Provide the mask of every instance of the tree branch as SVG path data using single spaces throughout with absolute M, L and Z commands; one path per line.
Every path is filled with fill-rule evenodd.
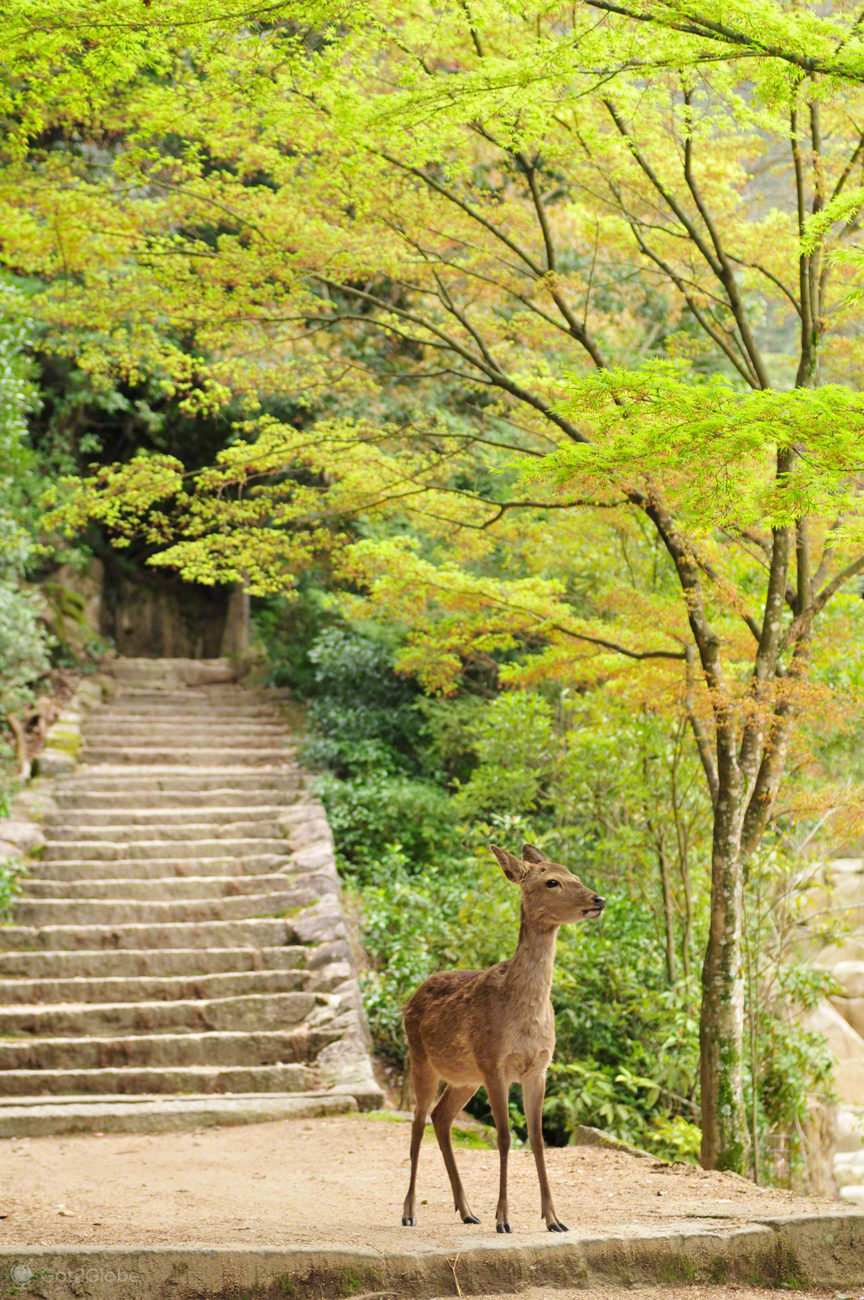
M 768 376 L 759 350 L 752 333 L 744 304 L 741 298 L 736 279 L 713 219 L 704 201 L 693 171 L 693 141 L 691 108 L 692 92 L 685 87 L 684 93 L 686 132 L 684 150 L 684 173 L 686 182 L 712 243 L 717 259 L 717 275 L 725 290 L 730 307 L 751 365 L 762 389 L 770 387 Z
M 830 62 L 802 54 L 795 50 L 761 41 L 724 23 L 718 23 L 698 13 L 686 14 L 684 20 L 676 20 L 637 10 L 611 0 L 584 0 L 589 6 L 606 12 L 620 15 L 639 22 L 643 22 L 730 45 L 756 56 L 779 59 L 810 74 L 823 73 L 833 76 L 840 75 L 856 83 L 864 82 L 864 73 L 853 63 L 838 67 Z
M 560 624 L 553 624 L 554 629 L 572 638 L 602 647 L 620 655 L 636 660 L 660 659 L 683 660 L 687 656 L 685 651 L 650 650 L 646 651 L 635 651 L 614 642 L 582 633 L 578 633 Z
M 795 617 L 783 637 L 779 649 L 780 655 L 791 645 L 795 645 L 808 636 L 814 620 L 830 600 L 851 578 L 864 571 L 864 555 L 860 555 L 836 575 L 830 582 L 826 584 L 803 612 Z
M 711 744 L 702 722 L 695 711 L 695 648 L 691 643 L 685 647 L 686 671 L 685 707 L 710 794 L 712 805 L 716 807 L 719 789 L 719 783 L 716 765 Z
M 451 336 L 428 320 L 382 299 L 368 291 L 334 281 L 320 274 L 314 274 L 311 278 L 337 292 L 366 302 L 387 313 L 429 332 L 438 343 L 421 339 L 414 341 L 451 350 L 486 376 L 492 384 L 534 408 L 575 442 L 587 443 L 588 439 L 569 421 L 498 368 L 496 364 L 490 364 L 485 358 L 477 356 Z M 366 321 L 384 329 L 391 328 L 387 323 L 366 317 Z M 333 313 L 334 324 L 339 320 L 338 310 Z

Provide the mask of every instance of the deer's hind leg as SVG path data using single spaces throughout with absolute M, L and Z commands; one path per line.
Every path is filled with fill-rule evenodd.
M 419 1153 L 428 1113 L 434 1099 L 440 1077 L 420 1047 L 412 1047 L 410 1051 L 410 1071 L 415 1100 L 410 1149 L 410 1181 L 403 1208 L 402 1226 L 416 1226 L 415 1207 L 416 1182 Z
M 472 1212 L 468 1204 L 457 1167 L 452 1143 L 451 1128 L 455 1117 L 477 1090 L 477 1085 L 459 1085 L 447 1084 L 432 1113 L 433 1124 L 452 1188 L 455 1208 L 464 1223 L 476 1224 L 481 1222 Z

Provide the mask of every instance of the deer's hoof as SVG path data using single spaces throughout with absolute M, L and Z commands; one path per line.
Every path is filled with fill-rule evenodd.
M 412 1217 L 402 1217 L 402 1226 L 416 1226 L 416 1219 Z
M 569 1231 L 568 1227 L 557 1221 L 554 1221 L 546 1225 L 549 1232 L 565 1232 Z
M 496 1223 L 496 1231 L 499 1233 L 512 1233 L 512 1227 L 508 1222 L 502 1223 Z
M 470 1214 L 462 1217 L 463 1223 L 468 1224 L 479 1224 L 480 1220 L 475 1216 Z

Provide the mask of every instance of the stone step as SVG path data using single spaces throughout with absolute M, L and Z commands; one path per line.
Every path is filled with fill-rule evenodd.
M 58 899 L 20 900 L 15 904 L 14 917 L 17 926 L 50 927 L 151 925 L 240 921 L 257 917 L 268 917 L 312 905 L 317 901 L 318 894 L 307 886 L 299 884 L 293 888 L 286 886 L 281 891 L 221 898 L 165 901 L 98 899 L 94 900 Z
M 179 762 L 192 767 L 198 766 L 211 767 L 227 763 L 244 763 L 250 766 L 283 763 L 287 764 L 293 756 L 293 750 L 287 746 L 281 747 L 256 746 L 240 744 L 232 745 L 223 741 L 217 746 L 198 748 L 167 746 L 97 746 L 85 745 L 79 754 L 80 764 L 132 764 L 155 765 Z
M 270 815 L 254 812 L 250 815 L 240 808 L 221 821 L 207 818 L 202 820 L 179 819 L 175 820 L 150 817 L 143 824 L 114 819 L 107 822 L 68 823 L 62 818 L 54 818 L 47 828 L 49 845 L 102 842 L 117 844 L 184 842 L 191 843 L 212 842 L 215 835 L 224 835 L 227 840 L 261 839 L 278 841 L 281 837 L 280 827 L 271 810 Z
M 264 722 L 287 726 L 287 715 L 273 704 L 254 696 L 224 697 L 215 695 L 156 700 L 138 698 L 124 694 L 110 703 L 98 705 L 81 715 L 86 725 L 117 719 L 137 725 L 149 725 L 154 722 L 177 725 L 216 724 L 225 722 L 248 726 Z
M 211 831 L 216 825 L 275 823 L 277 818 L 286 811 L 284 805 L 272 803 L 272 794 L 270 801 L 249 806 L 233 806 L 226 801 L 221 805 L 174 808 L 145 806 L 141 804 L 135 807 L 67 809 L 46 819 L 45 825 L 52 839 L 68 838 L 68 834 L 60 835 L 60 831 L 69 832 L 82 828 L 90 829 L 118 827 L 163 828 L 171 826 L 204 825 Z M 320 814 L 314 805 L 309 804 L 310 817 Z M 292 808 L 292 815 L 297 807 L 296 803 Z
M 165 840 L 145 840 L 120 844 L 102 840 L 78 840 L 70 843 L 47 841 L 42 857 L 45 862 L 77 861 L 91 859 L 106 861 L 141 860 L 166 856 L 166 849 L 170 847 L 171 855 L 180 858 L 208 858 L 229 856 L 237 858 L 267 854 L 287 853 L 288 847 L 285 839 L 280 837 L 262 838 L 228 838 L 222 839 L 203 839 L 188 843 Z
M 123 1067 L 71 1070 L 8 1070 L 1 1075 L 4 1096 L 21 1098 L 29 1095 L 164 1094 L 223 1094 L 251 1092 L 307 1092 L 315 1088 L 317 1081 L 313 1069 L 300 1063 L 265 1066 L 203 1066 L 173 1067 L 169 1070 L 157 1067 Z
M 249 721 L 257 718 L 285 722 L 284 714 L 272 704 L 255 696 L 236 698 L 185 696 L 181 699 L 167 700 L 160 696 L 140 699 L 126 692 L 110 703 L 98 705 L 87 713 L 87 718 L 96 720 L 108 717 L 114 719 L 147 722 L 156 719 L 198 718 L 207 719 L 237 719 Z
M 315 994 L 297 990 L 278 993 L 232 995 L 209 999 L 194 998 L 178 1000 L 132 1001 L 39 1005 L 25 1004 L 4 1006 L 0 1039 L 0 1069 L 18 1067 L 17 1050 L 27 1046 L 27 1035 L 34 1041 L 75 1042 L 83 1050 L 80 1034 L 99 1041 L 99 1053 L 105 1050 L 101 1040 L 116 1035 L 123 1036 L 142 1035 L 127 1063 L 133 1063 L 146 1053 L 148 1040 L 159 1035 L 177 1036 L 188 1031 L 194 1036 L 218 1033 L 236 1036 L 246 1032 L 254 1039 L 258 1033 L 291 1031 L 312 1012 L 316 1004 Z M 277 1060 L 293 1060 L 297 1057 L 278 1056 Z M 66 1066 L 68 1062 L 57 1060 L 52 1064 Z M 33 1063 L 28 1055 L 24 1064 L 29 1066 Z M 112 1063 L 101 1059 L 95 1064 Z M 82 1055 L 80 1065 L 86 1066 Z
M 14 925 L 4 926 L 2 932 L 4 947 L 7 952 L 51 950 L 111 949 L 186 948 L 274 947 L 295 942 L 295 934 L 289 922 L 283 918 L 256 918 L 236 921 L 174 922 L 161 924 L 87 925 L 26 927 Z
M 260 1094 L 241 1092 L 233 1095 L 169 1096 L 156 1098 L 149 1096 L 123 1098 L 111 1095 L 97 1100 L 84 1100 L 80 1097 L 22 1097 L 0 1104 L 0 1139 L 88 1133 L 151 1133 L 292 1119 L 301 1119 L 350 1113 L 358 1109 L 353 1096 L 309 1092 Z
M 45 819 L 45 829 L 50 832 L 52 840 L 69 839 L 57 832 L 110 827 L 162 829 L 171 826 L 207 826 L 209 832 L 217 826 L 232 826 L 237 823 L 273 823 L 287 811 L 284 803 L 276 803 L 270 798 L 270 803 L 257 803 L 244 807 L 221 805 L 174 808 L 145 806 L 141 803 L 135 807 L 115 807 L 111 809 L 65 809 Z M 309 815 L 320 815 L 312 803 L 309 807 Z M 298 806 L 292 804 L 292 816 Z
M 98 704 L 97 708 L 144 713 L 151 709 L 178 714 L 199 711 L 207 707 L 227 712 L 251 708 L 262 708 L 272 713 L 278 711 L 276 703 L 254 691 L 249 691 L 235 685 L 209 687 L 160 689 L 151 684 L 143 683 L 137 686 L 127 686 L 118 691 L 111 700 Z
M 144 712 L 118 712 L 113 709 L 99 709 L 87 714 L 82 721 L 82 730 L 85 738 L 101 732 L 111 732 L 111 738 L 116 742 L 126 739 L 128 733 L 156 731 L 169 737 L 173 743 L 183 744 L 186 732 L 198 732 L 206 734 L 225 732 L 276 734 L 289 737 L 293 734 L 285 718 L 276 713 L 262 711 L 252 712 L 247 708 L 223 710 L 213 707 L 203 707 L 197 710 L 160 710 L 150 707 Z
M 226 656 L 212 656 L 208 658 L 194 658 L 186 656 L 145 656 L 120 656 L 110 662 L 109 672 L 119 680 L 123 680 L 128 673 L 143 669 L 151 669 L 155 672 L 163 673 L 169 670 L 207 668 L 215 667 L 224 668 L 230 667 L 232 660 Z
M 285 717 L 276 703 L 260 696 L 232 688 L 219 690 L 187 690 L 163 692 L 147 686 L 134 689 L 123 689 L 111 700 L 92 708 L 87 716 L 119 713 L 142 716 L 152 715 L 181 717 L 188 716 L 202 716 L 208 713 L 224 716 L 254 715 Z
M 188 726 L 185 721 L 181 724 L 132 728 L 120 724 L 102 728 L 85 728 L 82 735 L 83 754 L 96 750 L 116 747 L 123 750 L 176 752 L 178 748 L 185 752 L 200 751 L 203 747 L 216 748 L 242 756 L 248 750 L 257 752 L 262 749 L 278 751 L 282 757 L 294 749 L 296 743 L 282 727 L 272 726 L 242 729 L 238 726 Z
M 197 794 L 228 789 L 233 792 L 251 790 L 292 790 L 309 782 L 292 764 L 257 768 L 214 765 L 211 769 L 200 768 L 190 775 L 188 767 L 178 768 L 150 765 L 135 769 L 128 766 L 89 767 L 85 775 L 69 775 L 56 783 L 57 795 L 69 794 L 139 793 L 143 796 L 161 792 L 173 794 Z
M 73 882 L 79 880 L 162 879 L 174 876 L 190 878 L 208 876 L 220 877 L 227 876 L 241 878 L 247 876 L 264 875 L 283 870 L 294 856 L 287 857 L 284 841 L 280 852 L 271 854 L 251 854 L 236 858 L 199 858 L 99 859 L 88 859 L 56 861 L 40 860 L 32 866 L 41 881 Z
M 229 721 L 205 717 L 194 719 L 187 717 L 143 722 L 123 721 L 106 715 L 86 721 L 83 728 L 83 737 L 86 745 L 111 745 L 122 741 L 124 747 L 154 743 L 171 745 L 179 743 L 185 747 L 200 743 L 267 743 L 274 746 L 283 740 L 288 741 L 288 733 L 284 725 L 276 720 L 259 720 L 249 723 L 244 717 Z
M 65 813 L 83 818 L 89 811 L 126 818 L 127 814 L 146 813 L 154 817 L 169 812 L 185 813 L 191 818 L 197 812 L 209 815 L 209 809 L 228 808 L 241 797 L 248 814 L 260 807 L 293 807 L 306 793 L 300 783 L 286 782 L 285 788 L 243 789 L 242 796 L 236 788 L 217 788 L 210 790 L 140 790 L 138 786 L 103 792 L 87 792 L 84 788 L 68 789 L 58 784 L 53 791 L 54 799 Z M 274 801 L 281 796 L 279 804 L 274 806 Z
M 86 1037 L 42 1037 L 0 1038 L 0 1089 L 6 1095 L 15 1095 L 15 1080 L 8 1086 L 12 1075 L 38 1070 L 90 1071 L 117 1069 L 165 1069 L 167 1074 L 176 1067 L 247 1067 L 299 1065 L 306 1066 L 325 1045 L 336 1037 L 335 1031 L 311 1031 L 301 1027 L 296 1029 L 228 1032 L 162 1032 Z M 313 1086 L 314 1076 L 305 1071 L 300 1080 L 284 1089 Z M 155 1091 L 183 1091 L 174 1085 Z M 170 1004 L 159 1004 L 164 1011 Z
M 54 981 L 71 979 L 104 980 L 134 978 L 197 978 L 223 974 L 252 973 L 260 971 L 290 971 L 304 968 L 310 950 L 300 944 L 283 944 L 278 946 L 260 948 L 248 946 L 197 948 L 113 949 L 18 951 L 0 951 L 0 977 L 12 980 Z
M 215 974 L 126 976 L 110 977 L 100 973 L 99 978 L 15 979 L 0 979 L 0 1006 L 17 1006 L 34 1003 L 49 1004 L 72 1004 L 77 1003 L 182 1001 L 304 991 L 309 978 L 308 972 L 300 968 L 280 970 L 230 970 Z
M 164 688 L 170 687 L 191 689 L 216 683 L 235 683 L 238 675 L 236 666 L 224 659 L 152 659 L 139 659 L 133 660 L 123 658 L 113 662 L 110 669 L 111 674 L 118 683 L 134 685 L 141 682 Z
M 212 693 L 216 695 L 229 694 L 255 695 L 260 693 L 256 686 L 238 680 L 236 674 L 218 679 L 213 678 L 208 670 L 202 673 L 196 667 L 190 675 L 196 680 L 178 678 L 174 671 L 174 667 L 188 667 L 183 665 L 172 665 L 166 660 L 160 660 L 165 669 L 154 670 L 152 664 L 142 663 L 141 668 L 124 668 L 122 675 L 114 674 L 117 685 L 117 694 L 121 695 L 139 690 L 155 691 L 163 695 Z
M 26 876 L 21 891 L 21 898 L 32 900 L 113 900 L 122 902 L 145 901 L 165 902 L 176 901 L 210 900 L 253 894 L 276 894 L 291 884 L 291 875 L 283 873 L 255 874 L 243 876 L 227 872 L 223 875 L 185 876 L 173 875 L 143 879 L 128 878 L 95 880 L 79 879 L 63 882 Z

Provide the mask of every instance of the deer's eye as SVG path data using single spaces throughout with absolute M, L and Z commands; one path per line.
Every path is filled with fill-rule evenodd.
M 560 888 L 561 884 L 559 880 L 554 879 L 550 879 L 546 881 L 546 888 Z

